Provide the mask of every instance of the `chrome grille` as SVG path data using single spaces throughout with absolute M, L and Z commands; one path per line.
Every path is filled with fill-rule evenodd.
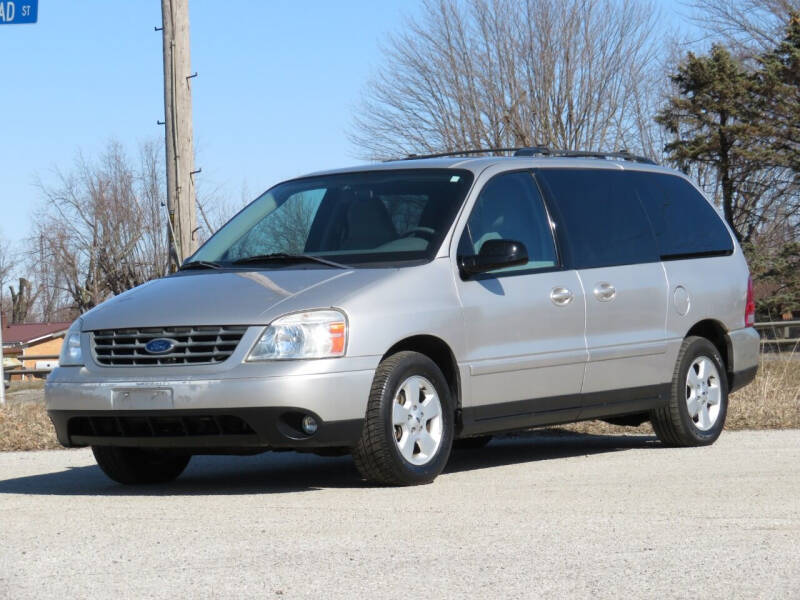
M 142 366 L 220 363 L 229 358 L 236 348 L 248 326 L 196 326 L 194 327 L 177 327 L 99 330 L 92 332 L 93 346 L 95 359 L 98 364 L 108 366 Z M 148 342 L 162 337 L 174 342 L 174 347 L 168 352 L 161 354 L 148 353 L 145 348 Z

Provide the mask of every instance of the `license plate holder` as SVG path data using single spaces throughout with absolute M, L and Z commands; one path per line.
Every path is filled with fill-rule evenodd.
M 112 405 L 115 410 L 148 410 L 173 409 L 173 394 L 171 388 L 119 388 L 112 390 Z

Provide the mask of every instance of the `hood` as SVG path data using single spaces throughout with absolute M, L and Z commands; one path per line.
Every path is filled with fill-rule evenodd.
M 336 306 L 339 299 L 356 288 L 373 282 L 393 270 L 338 270 L 323 268 L 319 269 L 284 269 L 261 271 L 186 272 L 149 282 L 113 298 L 96 307 L 83 316 L 83 330 L 154 327 L 217 325 L 255 325 L 266 324 L 281 314 L 298 310 Z

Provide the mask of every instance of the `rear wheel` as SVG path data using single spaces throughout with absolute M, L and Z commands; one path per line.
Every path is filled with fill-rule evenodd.
M 726 373 L 722 359 L 716 347 L 707 339 L 693 336 L 684 340 L 679 353 L 673 377 L 668 405 L 652 411 L 651 420 L 655 432 L 663 443 L 673 446 L 698 446 L 712 444 L 719 436 L 724 426 L 727 411 L 728 399 Z
M 114 481 L 124 484 L 148 484 L 169 482 L 175 480 L 185 469 L 192 456 L 188 454 L 176 453 L 165 450 L 102 446 L 92 446 L 92 450 L 97 463 L 105 474 Z
M 364 478 L 373 482 L 391 485 L 411 485 L 431 482 L 442 471 L 449 457 L 453 435 L 453 408 L 448 385 L 438 366 L 426 356 L 416 352 L 404 351 L 388 357 L 379 365 L 373 382 L 361 439 L 352 452 L 357 467 Z

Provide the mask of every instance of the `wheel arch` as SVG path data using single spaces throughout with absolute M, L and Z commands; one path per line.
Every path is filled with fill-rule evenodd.
M 431 359 L 441 370 L 449 386 L 451 395 L 455 402 L 455 406 L 457 410 L 461 408 L 461 383 L 458 365 L 451 347 L 441 338 L 431 335 L 415 335 L 398 341 L 385 352 L 381 359 L 382 360 L 400 351 L 413 351 L 424 355 Z
M 732 359 L 732 351 L 730 339 L 727 333 L 727 328 L 719 321 L 712 319 L 705 319 L 694 324 L 685 335 L 685 337 L 694 336 L 702 337 L 709 340 L 718 350 L 723 360 L 726 373 L 729 379 L 733 370 Z

